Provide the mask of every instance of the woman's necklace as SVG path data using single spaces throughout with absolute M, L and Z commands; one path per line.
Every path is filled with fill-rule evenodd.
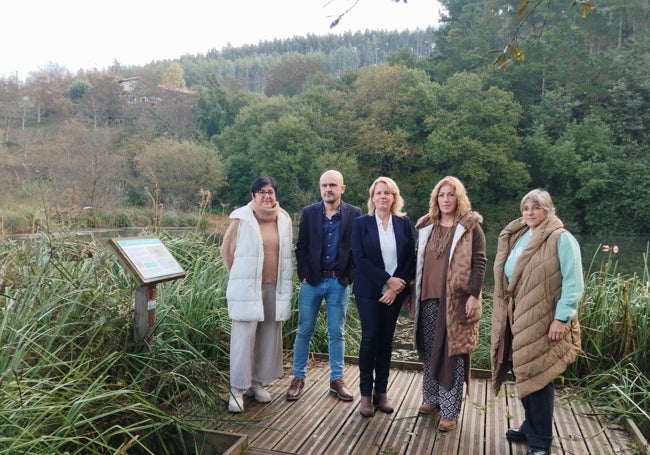
M 452 235 L 454 231 L 454 226 L 444 228 L 440 225 L 435 225 L 430 237 L 428 244 L 428 248 L 431 252 L 435 258 L 440 257 L 446 250 Z

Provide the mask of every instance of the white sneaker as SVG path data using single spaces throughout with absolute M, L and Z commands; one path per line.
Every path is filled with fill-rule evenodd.
M 253 383 L 249 390 L 249 393 L 252 394 L 257 402 L 264 403 L 270 402 L 272 398 L 269 392 L 265 389 L 261 383 L 257 382 L 253 382 Z
M 241 413 L 244 409 L 243 390 L 241 389 L 232 388 L 230 392 L 229 402 L 228 407 L 229 411 L 235 413 Z

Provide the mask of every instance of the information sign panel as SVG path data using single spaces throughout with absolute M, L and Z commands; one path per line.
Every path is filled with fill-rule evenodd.
M 110 239 L 109 243 L 127 267 L 136 280 L 140 285 L 165 281 L 184 277 L 186 273 L 162 242 L 158 238 L 152 237 L 138 237 L 136 238 L 118 238 Z

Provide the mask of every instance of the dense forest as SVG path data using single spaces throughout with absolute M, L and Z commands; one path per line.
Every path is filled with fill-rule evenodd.
M 372 31 L 339 35 L 298 37 L 237 48 L 227 48 L 134 67 L 115 64 L 108 69 L 71 73 L 55 66 L 31 74 L 24 82 L 11 77 L 0 79 L 0 180 L 4 189 L 0 216 L 6 226 L 19 217 L 42 217 L 41 212 L 74 212 L 89 207 L 104 211 L 126 206 L 163 207 L 167 210 L 194 210 L 207 200 L 213 212 L 223 213 L 247 201 L 250 182 L 263 173 L 278 179 L 280 202 L 292 213 L 318 198 L 317 177 L 330 166 L 342 170 L 347 181 L 346 200 L 365 207 L 368 185 L 379 175 L 390 175 L 400 186 L 408 211 L 414 218 L 426 212 L 431 188 L 443 176 L 453 174 L 465 182 L 474 209 L 484 214 L 487 230 L 496 230 L 518 214 L 518 201 L 530 188 L 543 187 L 551 192 L 560 216 L 572 231 L 584 233 L 649 233 L 650 229 L 650 0 L 598 0 L 587 14 L 571 0 L 533 1 L 524 15 L 517 15 L 521 2 L 497 0 L 444 0 L 445 13 L 440 28 L 405 32 Z

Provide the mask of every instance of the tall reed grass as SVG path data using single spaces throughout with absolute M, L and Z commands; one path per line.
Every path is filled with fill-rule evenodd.
M 646 437 L 650 438 L 650 336 L 650 275 L 648 265 L 648 248 L 646 250 L 642 275 L 618 273 L 616 261 L 610 255 L 598 270 L 591 270 L 600 252 L 595 254 L 586 276 L 585 294 L 579 309 L 583 352 L 567 372 L 567 377 L 576 379 L 580 387 L 580 394 L 590 402 L 597 405 L 601 411 L 616 419 L 630 418 L 635 421 Z
M 192 432 L 210 416 L 211 423 L 218 426 L 224 407 L 219 397 L 225 383 L 228 359 L 225 339 L 229 330 L 224 308 L 223 270 L 214 247 L 192 236 L 180 239 L 165 239 L 189 273 L 184 281 L 164 283 L 159 291 L 158 320 L 150 346 L 132 344 L 134 283 L 112 254 L 98 242 L 83 243 L 71 238 L 42 237 L 26 243 L 0 239 L 0 454 L 119 454 L 167 454 L 186 453 L 181 434 Z

